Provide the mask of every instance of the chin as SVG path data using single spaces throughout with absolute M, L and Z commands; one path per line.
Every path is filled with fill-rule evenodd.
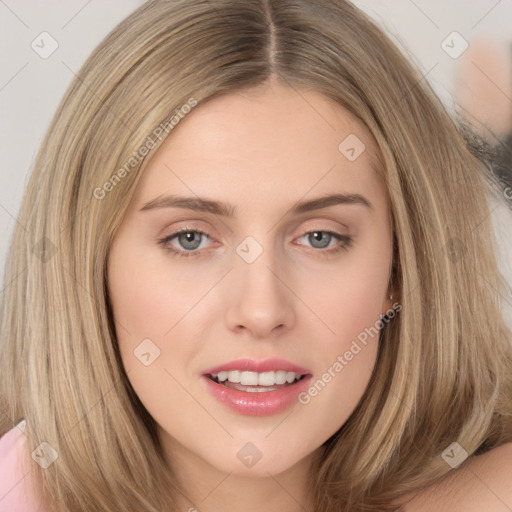
M 223 453 L 224 462 L 221 465 L 219 460 L 212 461 L 219 470 L 225 473 L 230 473 L 234 476 L 259 478 L 271 475 L 277 475 L 288 470 L 298 463 L 301 459 L 297 457 L 297 453 L 284 453 L 277 448 L 268 444 L 264 447 L 259 447 L 258 440 L 251 444 L 251 441 L 241 443 L 237 441 L 236 448 L 233 448 L 231 457 L 226 458 L 226 452 Z

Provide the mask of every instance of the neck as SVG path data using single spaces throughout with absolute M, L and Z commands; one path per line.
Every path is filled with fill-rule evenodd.
M 313 473 L 312 468 L 318 460 L 322 448 L 319 448 L 284 471 L 274 474 L 267 472 L 254 476 L 249 473 L 223 472 L 176 441 L 169 439 L 164 439 L 164 451 L 171 455 L 166 457 L 173 472 L 186 492 L 186 496 L 177 496 L 178 510 L 189 512 L 197 512 L 207 510 L 211 512 L 260 512 L 264 510 L 268 512 L 311 512 L 313 508 L 312 497 L 309 493 Z

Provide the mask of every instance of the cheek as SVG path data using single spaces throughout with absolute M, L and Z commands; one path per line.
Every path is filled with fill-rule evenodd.
M 108 287 L 115 320 L 115 325 L 119 349 L 123 365 L 131 384 L 140 400 L 153 417 L 160 417 L 168 404 L 161 398 L 172 395 L 178 407 L 185 406 L 187 399 L 181 388 L 171 376 L 181 377 L 173 367 L 172 360 L 185 361 L 190 356 L 187 344 L 179 343 L 181 322 L 195 301 L 196 292 L 185 284 L 179 275 L 169 276 L 169 271 L 164 275 L 164 268 L 154 261 L 150 262 L 132 247 L 130 254 L 122 258 L 120 253 L 127 254 L 119 247 L 118 251 L 112 250 L 109 258 Z M 169 341 L 173 341 L 170 351 Z
M 389 266 L 391 262 L 390 246 L 382 239 L 376 244 L 342 259 L 336 269 L 332 268 L 317 278 L 315 287 L 310 279 L 304 279 L 303 284 L 304 296 L 308 296 L 308 306 L 322 322 L 318 323 L 317 346 L 317 355 L 321 372 L 316 377 L 317 385 L 312 387 L 309 396 L 305 396 L 303 403 L 313 400 L 320 416 L 324 414 L 331 415 L 332 427 L 344 421 L 363 395 L 375 366 L 378 350 L 381 324 L 380 319 L 383 312 L 388 283 Z
M 342 302 L 341 308 L 338 308 L 338 315 L 335 317 L 338 330 L 347 331 L 351 337 L 355 337 L 366 328 L 374 324 L 380 317 L 382 310 L 387 287 L 387 276 L 376 275 L 369 270 L 363 269 L 352 272 L 343 279 L 343 283 L 340 283 L 342 290 L 340 301 Z M 331 311 L 333 315 L 335 311 Z
M 134 342 L 140 342 L 140 337 L 155 337 L 161 339 L 179 322 L 204 291 L 204 286 L 201 286 L 188 276 L 176 270 L 177 266 L 170 265 L 165 256 L 150 261 L 142 252 L 140 254 L 132 249 L 130 254 L 125 257 L 121 257 L 113 250 L 111 257 L 114 264 L 109 265 L 109 277 L 108 281 L 109 293 L 116 321 L 118 325 L 117 331 L 121 338 L 132 337 Z
M 156 397 L 155 390 L 168 394 L 172 388 L 175 396 L 181 396 L 180 387 L 165 371 L 182 379 L 185 375 L 184 369 L 195 352 L 196 344 L 182 342 L 196 340 L 204 319 L 211 315 L 211 301 L 202 300 L 209 289 L 213 287 L 218 277 L 210 275 L 200 279 L 197 272 L 184 272 L 182 267 L 169 261 L 173 257 L 165 254 L 155 256 L 143 251 L 138 251 L 136 245 L 132 243 L 130 251 L 124 250 L 122 245 L 111 251 L 108 278 L 109 293 L 114 315 L 119 349 L 124 367 L 135 390 L 143 403 Z
M 311 418 L 323 418 L 325 423 L 320 427 L 331 435 L 348 419 L 364 394 L 374 370 L 378 352 L 380 333 L 380 316 L 383 298 L 386 291 L 387 277 L 367 271 L 364 265 L 358 269 L 352 268 L 350 272 L 340 272 L 328 287 L 328 292 L 323 294 L 317 293 L 310 295 L 313 307 L 318 311 L 324 325 L 318 328 L 322 335 L 317 335 L 317 348 L 316 352 L 318 373 L 308 389 L 299 400 L 311 414 Z M 319 420 L 311 419 L 312 423 L 317 425 Z
M 332 268 L 322 275 L 318 275 L 314 282 L 309 278 L 304 278 L 302 289 L 304 290 L 302 295 L 307 298 L 306 303 L 315 316 L 323 322 L 324 340 L 331 340 L 336 344 L 350 344 L 350 340 L 356 337 L 367 328 L 373 326 L 380 318 L 380 314 L 384 312 L 384 301 L 386 297 L 388 282 L 388 268 L 387 261 L 374 261 L 370 258 L 365 259 L 358 256 L 344 260 L 337 268 Z

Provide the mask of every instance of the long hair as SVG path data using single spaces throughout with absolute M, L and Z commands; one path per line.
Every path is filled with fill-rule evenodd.
M 365 393 L 350 418 L 324 445 L 326 451 L 310 477 L 316 512 L 386 510 L 390 501 L 436 481 L 453 470 L 442 454 L 454 441 L 471 456 L 512 440 L 512 340 L 499 309 L 504 286 L 496 261 L 489 200 L 500 200 L 500 189 L 490 170 L 469 150 L 458 124 L 452 120 L 427 82 L 371 20 L 346 0 L 150 0 L 121 22 L 95 49 L 68 88 L 41 145 L 23 198 L 8 257 L 1 314 L 0 367 L 1 434 L 24 418 L 31 450 L 44 441 L 54 448 L 59 458 L 46 469 L 33 465 L 53 510 L 100 512 L 175 510 L 175 502 L 169 503 L 169 493 L 185 493 L 165 463 L 153 420 L 132 389 L 118 352 L 114 322 L 106 284 L 106 261 L 110 245 L 147 162 L 171 131 L 169 121 L 214 97 L 264 85 L 271 78 L 297 91 L 314 90 L 349 110 L 367 126 L 378 144 L 380 168 L 389 194 L 394 225 L 393 286 L 402 310 L 382 331 L 376 367 Z

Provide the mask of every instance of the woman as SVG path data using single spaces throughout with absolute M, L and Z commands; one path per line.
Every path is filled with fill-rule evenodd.
M 18 217 L 21 227 L 14 235 L 7 271 L 14 279 L 3 301 L 1 387 L 3 448 L 14 479 L 0 505 L 18 507 L 27 496 L 42 510 L 300 510 L 329 511 L 467 509 L 473 503 L 488 511 L 510 503 L 510 454 L 512 450 L 512 340 L 498 309 L 502 284 L 495 260 L 488 196 L 501 200 L 498 182 L 468 148 L 460 132 L 433 93 L 379 29 L 349 2 L 200 1 L 149 1 L 115 28 L 91 55 L 66 94 L 43 143 Z M 478 489 L 471 477 L 475 475 L 486 484 Z

